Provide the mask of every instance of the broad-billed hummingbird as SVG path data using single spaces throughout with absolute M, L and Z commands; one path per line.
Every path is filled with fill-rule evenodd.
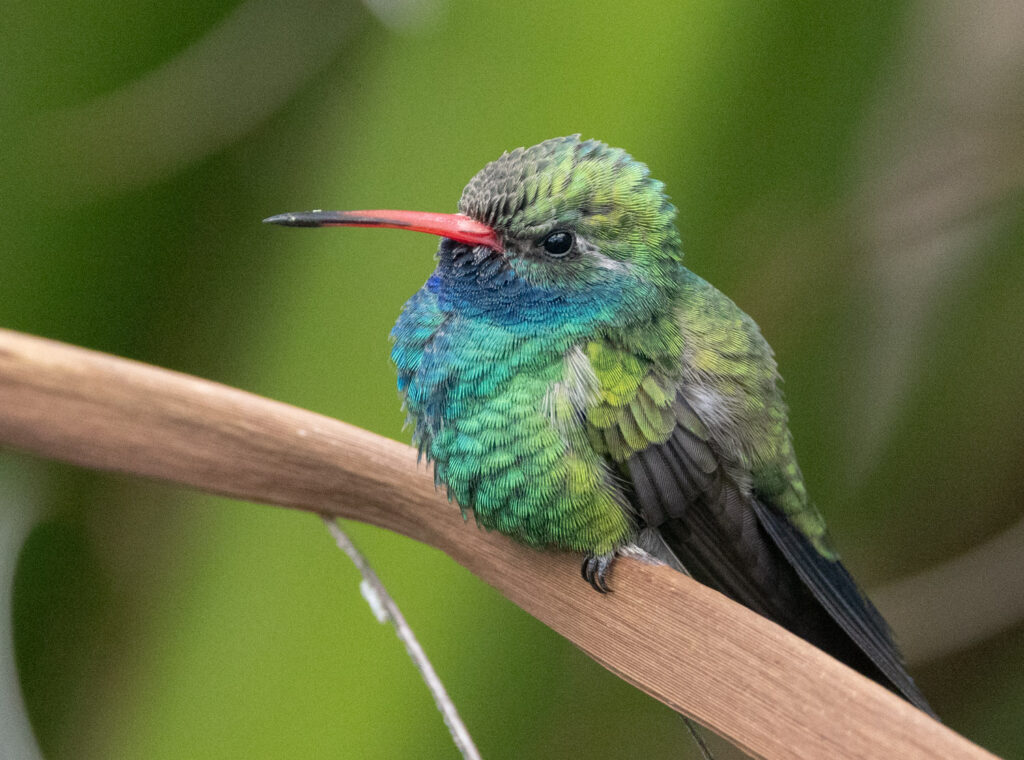
M 807 491 L 796 459 L 773 353 L 755 322 L 720 291 L 684 267 L 675 208 L 645 165 L 601 142 L 569 136 L 508 152 L 482 169 L 463 190 L 457 215 L 404 211 L 315 211 L 272 216 L 266 222 L 291 226 L 358 226 L 402 228 L 441 236 L 436 270 L 404 307 L 391 334 L 399 386 L 421 455 L 433 462 L 436 481 L 481 525 L 535 547 L 554 547 L 586 554 L 581 574 L 597 591 L 608 591 L 607 574 L 617 551 L 636 546 L 785 627 L 930 713 L 930 707 L 908 674 L 886 623 L 840 562 Z

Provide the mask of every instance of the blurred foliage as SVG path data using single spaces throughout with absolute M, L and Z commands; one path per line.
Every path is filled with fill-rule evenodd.
M 305 2 L 196 0 L 184 8 L 133 2 L 11 0 L 0 33 L 4 73 L 0 86 L 1 325 L 216 379 L 405 440 L 385 336 L 402 304 L 429 275 L 434 242 L 396 232 L 279 230 L 258 223 L 272 213 L 318 207 L 453 210 L 464 182 L 502 151 L 575 131 L 628 149 L 665 181 L 678 208 L 689 264 L 757 318 L 780 359 L 804 472 L 856 576 L 876 584 L 951 558 L 1020 518 L 1024 349 L 1024 259 L 1020 256 L 1024 103 L 1018 75 L 1024 38 L 1020 12 L 991 1 L 969 14 L 954 4 L 664 1 L 631 6 L 607 3 Z M 454 750 L 424 688 L 389 629 L 377 625 L 357 592 L 358 579 L 315 518 L 47 464 L 5 451 L 8 467 L 38 482 L 39 503 L 15 505 L 40 522 L 22 546 L 13 586 L 14 648 L 31 723 L 48 758 L 454 757 Z M 368 527 L 351 528 L 415 627 L 486 757 L 677 757 L 694 749 L 673 713 L 621 682 L 436 551 Z M 1024 625 L 915 669 L 924 690 L 949 725 L 1000 754 L 1024 757 Z M 936 623 L 903 618 L 886 609 L 897 630 Z

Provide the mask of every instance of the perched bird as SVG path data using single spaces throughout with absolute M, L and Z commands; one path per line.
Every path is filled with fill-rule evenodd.
M 822 517 L 809 499 L 795 455 L 773 354 L 755 322 L 723 294 L 684 266 L 674 207 L 645 165 L 605 143 L 569 136 L 508 152 L 482 169 L 463 190 L 458 215 L 400 211 L 318 211 L 282 214 L 264 221 L 290 226 L 362 226 L 410 229 L 442 236 L 434 273 L 405 306 L 391 334 L 399 385 L 421 454 L 433 462 L 436 481 L 480 524 L 535 547 L 553 547 L 585 553 L 582 574 L 598 591 L 607 591 L 607 572 L 618 550 L 634 545 L 792 631 L 930 713 L 928 704 L 906 671 L 887 624 L 857 586 L 830 544 Z

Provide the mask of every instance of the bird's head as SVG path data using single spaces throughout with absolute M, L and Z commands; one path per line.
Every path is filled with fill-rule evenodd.
M 674 207 L 669 203 L 662 184 L 650 177 L 647 167 L 623 151 L 593 140 L 581 141 L 578 136 L 551 139 L 529 148 L 517 148 L 484 167 L 466 186 L 459 204 L 460 213 L 495 230 L 511 267 L 523 278 L 536 285 L 554 285 L 605 279 L 608 273 L 633 269 L 638 277 L 660 283 L 681 259 Z
M 630 301 L 645 293 L 644 302 L 675 286 L 680 276 L 681 249 L 675 223 L 675 209 L 666 197 L 663 185 L 650 177 L 647 167 L 624 152 L 600 142 L 574 136 L 551 139 L 529 148 L 519 148 L 486 165 L 464 188 L 457 215 L 404 211 L 318 211 L 277 215 L 264 221 L 291 226 L 366 226 L 410 229 L 442 236 L 439 273 L 463 280 L 472 279 L 480 290 L 535 289 L 607 298 L 609 293 L 631 294 Z

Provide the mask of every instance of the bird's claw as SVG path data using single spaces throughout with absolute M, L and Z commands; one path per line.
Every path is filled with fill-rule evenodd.
M 586 581 L 597 591 L 603 594 L 611 591 L 606 580 L 606 576 L 615 558 L 614 551 L 601 555 L 588 555 L 584 560 L 581 567 L 582 578 Z

